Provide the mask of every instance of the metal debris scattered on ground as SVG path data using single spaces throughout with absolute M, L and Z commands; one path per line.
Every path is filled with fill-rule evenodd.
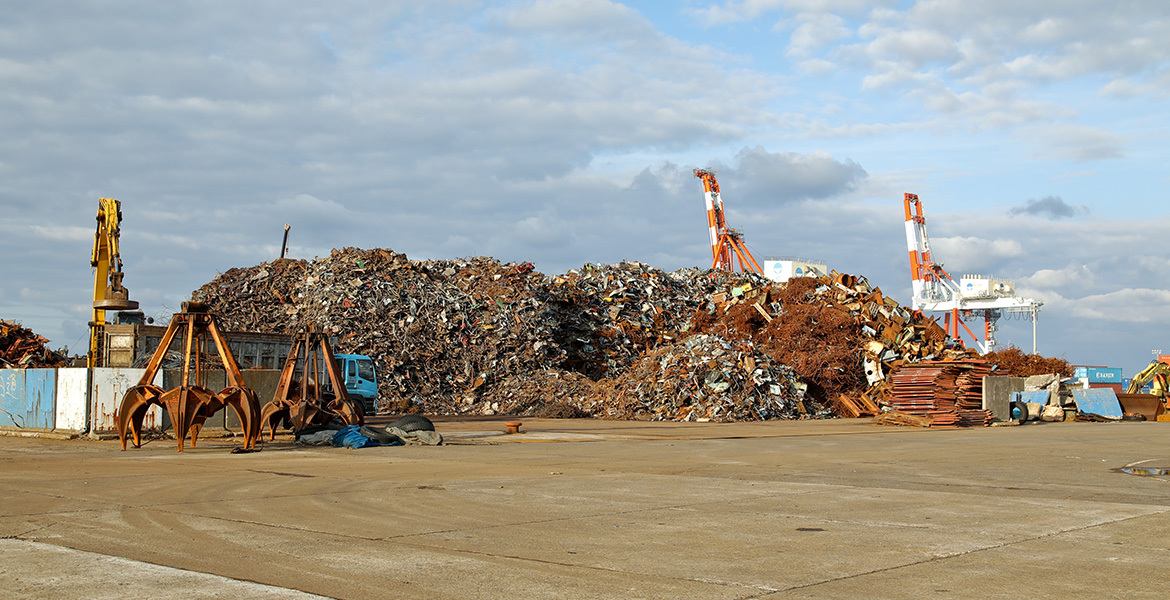
M 16 323 L 0 320 L 0 368 L 51 368 L 61 366 L 67 361 L 66 357 L 50 350 L 45 345 L 49 340 Z

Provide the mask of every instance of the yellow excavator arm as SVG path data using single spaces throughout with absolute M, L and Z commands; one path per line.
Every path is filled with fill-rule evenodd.
M 1147 384 L 1152 382 L 1151 394 L 1162 397 L 1166 397 L 1170 389 L 1168 385 L 1170 378 L 1170 365 L 1158 361 L 1154 361 L 1139 373 L 1132 378 L 1125 393 L 1140 393 L 1141 388 Z
M 95 268 L 93 307 L 93 319 L 90 323 L 90 346 L 87 363 L 90 368 L 97 366 L 101 335 L 105 322 L 105 310 L 132 310 L 138 308 L 138 302 L 129 300 L 127 290 L 122 284 L 123 273 L 118 244 L 119 240 L 121 215 L 119 200 L 100 197 L 97 215 L 97 227 L 91 261 L 91 266 Z

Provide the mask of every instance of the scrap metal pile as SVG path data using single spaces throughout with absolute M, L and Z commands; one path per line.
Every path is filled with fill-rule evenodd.
M 682 343 L 662 346 L 637 361 L 617 379 L 603 381 L 585 402 L 585 410 L 601 417 L 620 419 L 693 421 L 735 421 L 798 418 L 809 413 L 804 401 L 806 386 L 799 381 L 791 367 L 777 363 L 760 349 L 749 343 L 733 344 L 719 337 L 701 334 L 687 337 Z
M 346 248 L 312 261 L 283 259 L 247 268 L 231 269 L 194 292 L 192 298 L 207 303 L 227 329 L 290 334 L 312 324 L 337 337 L 337 351 L 370 355 L 377 362 L 381 394 L 395 412 L 421 411 L 428 414 L 533 414 L 550 405 L 567 405 L 599 417 L 724 421 L 871 414 L 877 405 L 869 399 L 857 411 L 844 409 L 839 399 L 862 398 L 895 362 L 967 358 L 969 353 L 951 342 L 937 323 L 898 305 L 862 279 L 841 275 L 776 284 L 756 275 L 689 269 L 668 273 L 637 262 L 586 266 L 561 275 L 544 276 L 527 263 L 501 263 L 491 258 L 415 261 L 391 250 Z M 880 387 L 870 395 L 880 400 Z
M 0 368 L 51 368 L 61 366 L 67 361 L 66 357 L 48 349 L 45 345 L 49 340 L 20 325 L 8 321 L 0 320 Z

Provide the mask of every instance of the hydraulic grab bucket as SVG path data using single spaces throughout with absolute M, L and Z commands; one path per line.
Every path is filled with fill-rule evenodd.
M 245 449 L 252 449 L 260 433 L 261 409 L 255 392 L 244 384 L 240 370 L 212 315 L 202 303 L 186 302 L 182 306 L 183 312 L 174 314 L 168 328 L 138 384 L 126 391 L 116 420 L 122 449 L 126 450 L 127 434 L 132 435 L 134 447 L 140 447 L 143 418 L 150 406 L 158 404 L 167 410 L 178 441 L 178 451 L 183 451 L 186 438 L 189 434 L 194 448 L 200 431 L 207 418 L 229 405 L 237 412 L 245 437 Z M 173 341 L 181 332 L 183 336 L 183 367 L 181 386 L 165 391 L 152 383 Z M 209 339 L 213 342 L 226 374 L 228 386 L 216 394 L 203 386 L 206 380 L 201 359 Z
M 312 327 L 298 335 L 284 365 L 279 383 L 272 399 L 263 408 L 260 421 L 270 431 L 270 440 L 275 437 L 276 428 L 282 423 L 294 430 L 299 430 L 309 425 L 324 424 L 337 417 L 348 425 L 364 425 L 364 414 L 361 404 L 352 400 L 348 394 L 327 336 L 320 328 Z M 325 390 L 318 383 L 323 370 L 328 379 L 329 387 Z M 299 364 L 302 376 L 302 380 L 293 379 Z

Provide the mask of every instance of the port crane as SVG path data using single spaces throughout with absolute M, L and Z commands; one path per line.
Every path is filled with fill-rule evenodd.
M 1005 313 L 1030 313 L 1033 327 L 1033 345 L 1032 352 L 1036 354 L 1036 328 L 1037 312 L 1044 302 L 1034 299 L 1015 296 L 1014 282 L 988 278 L 981 275 L 965 275 L 957 283 L 932 256 L 921 201 L 916 194 L 904 193 L 905 224 L 912 278 L 912 308 L 919 311 L 944 313 L 944 326 L 949 336 L 961 340 L 960 326 L 973 338 L 982 354 L 992 351 L 996 345 L 995 333 L 998 329 L 996 322 Z M 981 318 L 984 322 L 982 339 L 969 329 L 964 321 Z
M 742 232 L 726 226 L 722 201 L 718 184 L 714 170 L 695 168 L 694 175 L 703 181 L 713 262 L 710 268 L 734 272 L 733 262 L 737 264 L 739 272 L 751 272 L 763 275 L 763 271 L 745 245 Z

